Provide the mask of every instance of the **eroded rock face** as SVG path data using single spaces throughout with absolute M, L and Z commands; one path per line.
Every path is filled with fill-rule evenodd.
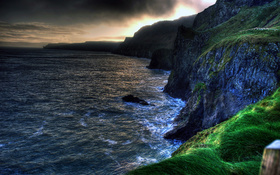
M 159 49 L 155 51 L 154 51 L 151 58 L 151 61 L 148 67 L 150 69 L 159 69 L 168 70 L 172 70 L 173 66 L 173 53 L 172 49 Z
M 242 44 L 229 47 L 223 47 L 211 51 L 194 62 L 192 70 L 188 74 L 186 88 L 189 93 L 187 97 L 187 103 L 176 120 L 178 121 L 178 127 L 165 135 L 165 138 L 174 139 L 187 140 L 197 132 L 215 125 L 229 118 L 248 105 L 256 102 L 262 99 L 275 90 L 280 79 L 280 58 L 279 54 L 280 48 L 280 43 L 271 43 L 255 44 L 251 45 L 247 43 Z
M 164 91 L 174 97 L 181 98 L 185 100 L 189 96 L 191 92 L 189 86 L 189 76 L 191 73 L 193 68 L 193 64 L 200 54 L 203 47 L 209 38 L 210 37 L 209 33 L 196 34 L 191 28 L 187 28 L 182 25 L 178 30 L 177 39 L 176 37 L 175 46 L 173 60 L 174 65 L 173 70 L 168 80 L 168 84 L 165 87 Z

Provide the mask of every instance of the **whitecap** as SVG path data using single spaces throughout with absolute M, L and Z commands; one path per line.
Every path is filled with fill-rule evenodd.
M 145 143 L 149 143 L 149 140 L 143 137 L 141 137 L 141 141 Z
M 147 158 L 139 156 L 137 156 L 137 163 L 140 164 L 149 164 L 158 162 L 157 159 L 153 158 Z
M 64 116 L 72 116 L 74 113 L 74 111 L 69 111 L 67 112 L 60 113 L 57 115 Z
M 123 145 L 127 145 L 132 143 L 132 141 L 128 140 L 125 142 L 121 144 Z
M 118 142 L 113 140 L 107 139 L 105 140 L 103 140 L 109 143 L 109 145 L 114 145 L 118 143 Z
M 100 136 L 99 139 L 100 139 L 104 142 L 110 143 L 108 144 L 110 145 L 114 145 L 118 143 L 118 142 L 110 139 L 106 139 L 102 136 Z
M 41 127 L 34 133 L 33 134 L 33 135 L 28 138 L 30 138 L 42 135 L 43 133 L 44 126 L 46 123 L 46 121 L 43 121 L 43 123 Z
M 90 116 L 92 112 L 91 113 L 90 111 L 85 114 L 86 117 L 90 117 Z
M 84 118 L 81 118 L 79 122 L 82 126 L 87 127 L 87 123 L 86 123 Z

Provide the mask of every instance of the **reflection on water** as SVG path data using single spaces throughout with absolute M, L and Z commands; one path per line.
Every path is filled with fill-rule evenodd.
M 91 52 L 67 51 L 58 51 L 35 49 L 2 49 L 0 57 L 0 78 L 1 82 L 0 101 L 0 174 L 69 174 L 69 171 L 73 174 L 122 174 L 139 166 L 157 162 L 170 156 L 178 145 L 163 139 L 162 135 L 168 130 L 172 128 L 172 120 L 184 104 L 182 101 L 170 97 L 161 92 L 167 81 L 169 72 L 157 70 L 149 70 L 144 67 L 150 63 L 148 59 L 139 59 L 108 54 L 98 54 Z M 147 106 L 122 102 L 121 97 L 132 94 L 146 100 L 153 105 Z

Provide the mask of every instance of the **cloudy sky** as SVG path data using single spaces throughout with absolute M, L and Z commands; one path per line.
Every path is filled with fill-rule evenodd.
M 173 20 L 183 16 L 191 15 L 199 12 L 216 2 L 216 0 L 0 0 L 0 42 L 10 42 L 51 43 L 61 42 L 65 43 L 106 40 L 121 41 L 127 36 L 132 36 L 140 28 L 145 25 L 148 25 L 161 20 Z

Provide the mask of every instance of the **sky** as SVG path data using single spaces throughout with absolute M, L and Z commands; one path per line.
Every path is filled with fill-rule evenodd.
M 126 37 L 130 37 L 143 26 L 152 24 L 158 21 L 167 20 L 172 20 L 177 19 L 183 16 L 187 16 L 195 14 L 214 4 L 217 0 L 0 0 L 0 43 L 10 42 L 13 43 L 39 43 L 42 45 L 46 43 L 75 43 L 89 41 L 123 41 Z

